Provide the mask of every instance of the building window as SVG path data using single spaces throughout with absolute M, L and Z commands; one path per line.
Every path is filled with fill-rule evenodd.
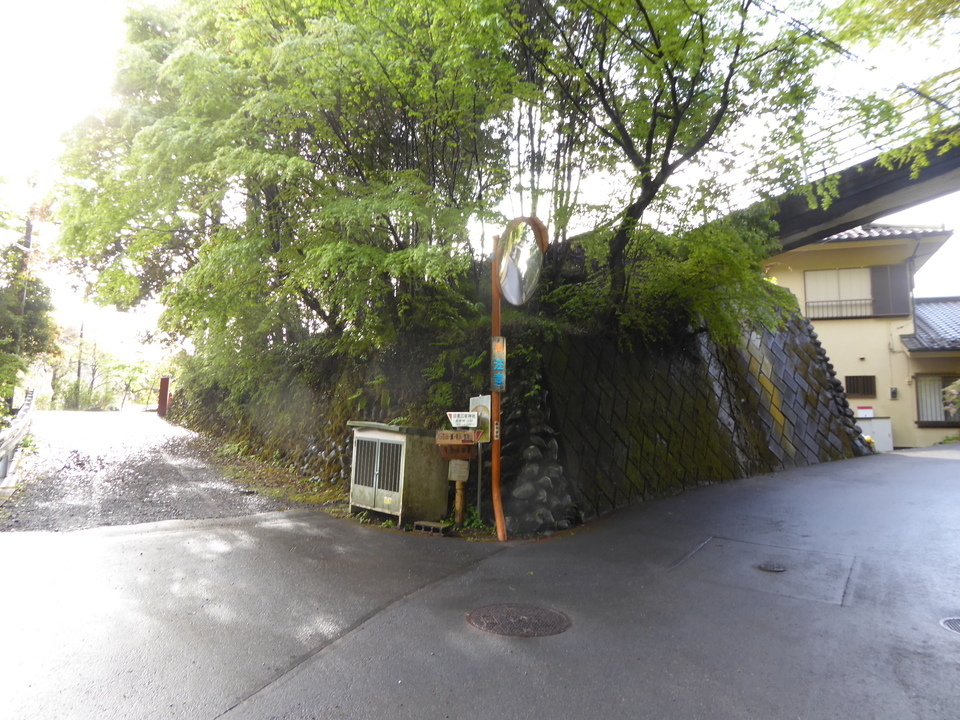
M 875 376 L 845 376 L 844 383 L 847 397 L 870 398 L 876 398 L 876 380 Z
M 863 268 L 848 268 L 806 271 L 804 275 L 805 283 L 805 316 L 810 319 L 873 317 L 910 314 L 910 275 L 906 264 Z
M 944 401 L 943 390 L 958 380 L 960 376 L 944 376 L 925 375 L 916 377 L 918 405 L 918 427 L 953 427 L 960 426 L 960 413 L 949 413 L 944 407 Z

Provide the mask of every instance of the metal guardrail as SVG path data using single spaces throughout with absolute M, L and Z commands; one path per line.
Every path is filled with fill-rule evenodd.
M 32 420 L 32 408 L 34 396 L 34 390 L 28 390 L 25 399 L 16 416 L 11 423 L 10 427 L 0 432 L 0 480 L 6 477 L 12 460 L 25 435 L 29 432 Z

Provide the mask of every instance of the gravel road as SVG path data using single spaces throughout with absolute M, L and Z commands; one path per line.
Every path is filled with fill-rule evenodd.
M 197 519 L 238 516 L 290 508 L 295 506 L 255 494 L 222 475 L 211 461 L 213 454 L 210 442 L 193 432 L 168 423 L 151 412 L 35 412 L 31 434 L 36 448 L 25 455 L 18 472 L 19 486 L 13 497 L 0 507 L 0 531 L 66 531 L 113 525 L 125 525 L 172 519 Z

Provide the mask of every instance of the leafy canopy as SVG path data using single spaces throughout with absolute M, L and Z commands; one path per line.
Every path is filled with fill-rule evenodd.
M 315 329 L 360 345 L 378 342 L 423 319 L 411 296 L 431 302 L 461 302 L 454 284 L 469 269 L 467 219 L 498 198 L 504 187 L 497 160 L 506 150 L 497 119 L 509 107 L 512 73 L 484 33 L 463 36 L 463 26 L 480 26 L 493 11 L 482 3 L 422 3 L 254 2 L 242 5 L 219 0 L 195 0 L 174 16 L 143 9 L 130 15 L 130 42 L 117 79 L 118 108 L 77 128 L 64 163 L 73 179 L 63 211 L 65 253 L 95 272 L 99 297 L 124 306 L 162 292 L 169 307 L 169 327 L 196 335 L 263 345 Z
M 761 262 L 774 231 L 759 218 L 723 217 L 729 193 L 731 163 L 751 147 L 765 147 L 769 183 L 795 185 L 806 175 L 805 155 L 794 150 L 805 141 L 821 91 L 815 71 L 834 50 L 801 26 L 787 22 L 758 0 L 452 0 L 440 4 L 431 0 L 184 0 L 173 9 L 136 8 L 128 17 L 129 41 L 118 66 L 114 106 L 74 129 L 63 162 L 68 177 L 60 213 L 63 253 L 90 278 L 100 299 L 126 307 L 159 295 L 167 305 L 166 329 L 191 339 L 205 374 L 243 392 L 255 389 L 277 364 L 303 368 L 313 354 L 364 354 L 411 333 L 437 337 L 481 316 L 470 218 L 489 218 L 501 200 L 515 190 L 533 210 L 547 212 L 561 241 L 587 210 L 596 214 L 587 248 L 592 273 L 580 290 L 559 288 L 551 306 L 580 319 L 588 311 L 657 337 L 671 325 L 705 327 L 725 339 L 741 321 L 770 322 L 777 302 L 764 281 Z M 619 181 L 622 202 L 590 186 L 598 175 Z M 867 102 L 859 107 L 870 125 L 886 120 Z M 661 217 L 672 217 L 672 227 L 654 228 Z

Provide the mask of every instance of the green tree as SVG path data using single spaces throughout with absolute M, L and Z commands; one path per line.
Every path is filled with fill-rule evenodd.
M 497 45 L 498 4 L 490 2 L 311 2 L 194 0 L 174 14 L 142 9 L 130 14 L 130 43 L 118 72 L 116 108 L 76 128 L 63 164 L 72 181 L 64 192 L 62 248 L 79 269 L 93 270 L 93 290 L 101 300 L 126 306 L 159 293 L 167 306 L 164 328 L 192 339 L 210 377 L 226 379 L 239 393 L 260 383 L 265 363 L 294 362 L 321 342 L 327 350 L 359 352 L 447 318 L 452 324 L 474 308 L 460 286 L 472 266 L 468 219 L 497 202 L 505 187 L 501 157 L 508 152 L 502 118 L 509 111 L 515 77 Z M 464 28 L 481 28 L 488 19 L 490 30 L 465 33 Z
M 19 385 L 22 374 L 34 360 L 57 351 L 55 343 L 56 328 L 51 314 L 53 309 L 49 289 L 35 273 L 33 265 L 32 240 L 33 216 L 29 215 L 25 222 L 25 232 L 18 240 L 0 249 L 0 395 L 4 400 L 7 413 L 12 409 L 14 391 Z M 12 212 L 0 213 L 0 224 L 13 231 L 9 236 L 16 237 Z
M 581 184 L 602 173 L 625 181 L 625 200 L 580 241 L 600 267 L 576 294 L 560 288 L 547 305 L 581 317 L 602 315 L 656 336 L 670 334 L 659 315 L 672 317 L 671 326 L 706 328 L 728 339 L 741 319 L 771 320 L 776 302 L 763 279 L 761 262 L 773 232 L 760 216 L 722 217 L 724 157 L 744 152 L 743 134 L 776 152 L 768 164 L 788 186 L 804 177 L 804 155 L 790 155 L 809 129 L 808 114 L 821 96 L 815 71 L 834 50 L 812 32 L 783 20 L 756 0 L 686 1 L 592 0 L 392 0 L 186 0 L 172 10 L 138 9 L 129 13 L 129 45 L 120 62 L 114 107 L 76 128 L 63 161 L 69 180 L 62 194 L 62 251 L 88 276 L 99 299 L 124 307 L 160 295 L 167 307 L 165 329 L 193 340 L 196 373 L 247 398 L 278 366 L 308 376 L 317 356 L 364 354 L 403 335 L 455 333 L 480 314 L 469 220 L 487 216 L 509 190 L 520 189 L 531 211 L 550 213 L 560 239 L 584 207 Z M 665 210 L 675 218 L 671 228 L 650 228 Z
M 647 3 L 634 0 L 521 0 L 513 24 L 515 38 L 543 80 L 540 103 L 562 107 L 562 114 L 572 113 L 581 143 L 578 154 L 604 167 L 629 167 L 630 196 L 605 243 L 612 305 L 623 309 L 627 300 L 627 261 L 631 246 L 641 242 L 645 214 L 659 203 L 677 201 L 670 184 L 679 171 L 718 147 L 729 133 L 748 121 L 759 131 L 769 127 L 776 133 L 768 145 L 777 146 L 777 140 L 801 134 L 818 91 L 813 74 L 827 52 L 803 32 L 777 22 L 752 0 Z

